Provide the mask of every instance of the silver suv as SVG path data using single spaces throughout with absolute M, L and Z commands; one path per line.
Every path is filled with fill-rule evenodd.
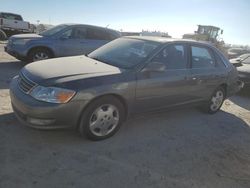
M 71 24 L 63 24 L 52 28 L 39 34 L 25 34 L 15 35 L 10 38 L 8 43 L 5 49 L 6 52 L 20 60 L 31 62 L 50 58 L 57 57 L 71 56 L 84 54 L 88 54 L 96 49 L 112 40 L 120 37 L 120 33 L 117 31 L 105 28 L 94 26 L 89 25 Z

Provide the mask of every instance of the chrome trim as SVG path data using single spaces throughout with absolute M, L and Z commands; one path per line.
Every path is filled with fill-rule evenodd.
M 34 88 L 38 85 L 39 84 L 37 84 L 28 78 L 21 72 L 20 72 L 18 80 L 18 86 L 21 91 L 27 94 L 29 94 L 32 90 Z

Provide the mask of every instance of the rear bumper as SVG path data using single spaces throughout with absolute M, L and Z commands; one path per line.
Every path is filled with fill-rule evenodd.
M 26 59 L 25 55 L 24 55 L 18 51 L 9 47 L 10 46 L 5 46 L 4 49 L 5 52 L 14 57 L 20 60 L 25 60 Z

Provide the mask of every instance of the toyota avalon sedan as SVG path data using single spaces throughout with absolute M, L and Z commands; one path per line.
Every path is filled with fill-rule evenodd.
M 20 121 L 29 126 L 42 129 L 50 129 L 68 127 L 74 127 L 83 135 L 92 140 L 102 140 L 115 134 L 129 115 L 151 111 L 160 110 L 175 106 L 196 104 L 202 106 L 205 111 L 212 114 L 219 110 L 225 98 L 234 94 L 243 87 L 243 83 L 238 80 L 238 75 L 234 66 L 230 64 L 220 51 L 208 44 L 186 40 L 179 40 L 156 37 L 124 37 L 115 40 L 87 55 L 61 58 L 39 61 L 25 66 L 18 75 L 13 78 L 10 88 L 10 93 L 13 110 Z

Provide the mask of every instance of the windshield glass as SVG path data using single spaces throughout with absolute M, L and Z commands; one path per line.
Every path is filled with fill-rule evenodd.
M 242 60 L 243 60 L 249 57 L 250 55 L 250 54 L 244 54 L 238 57 Z
M 100 48 L 89 54 L 88 57 L 92 58 L 117 67 L 122 68 L 129 69 L 137 65 L 147 59 L 152 52 L 161 44 L 157 42 L 155 42 L 142 40 L 129 38 L 121 38 L 115 40 Z
M 67 27 L 69 26 L 67 25 L 59 25 L 57 26 L 56 26 L 52 28 L 40 33 L 39 35 L 44 36 L 51 36 L 61 31 Z
M 245 58 L 242 62 L 244 64 L 250 64 L 250 54 L 249 56 Z

